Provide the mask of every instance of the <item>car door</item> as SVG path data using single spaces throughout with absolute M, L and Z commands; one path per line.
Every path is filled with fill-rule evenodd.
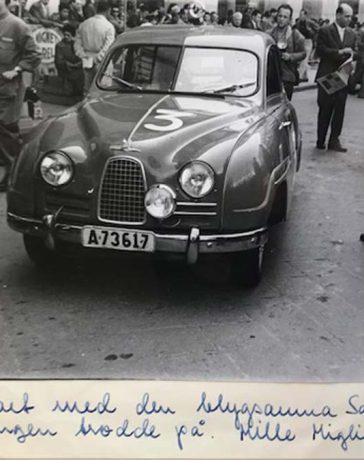
M 294 115 L 294 110 L 285 95 L 281 79 L 281 69 L 279 51 L 274 45 L 269 48 L 267 67 L 267 103 L 268 109 L 270 104 L 275 108 L 274 113 L 276 120 L 275 126 L 279 148 L 280 164 L 284 161 L 291 164 L 295 170 L 297 161 L 296 154 L 297 149 L 296 128 L 296 118 Z
M 287 186 L 288 198 L 287 205 L 289 209 L 291 199 L 295 173 L 297 166 L 297 126 L 294 108 L 289 102 L 284 92 L 283 85 L 281 79 L 281 72 L 280 57 L 278 49 L 273 44 L 268 51 L 267 70 L 267 109 L 271 111 L 275 119 L 274 128 L 276 136 L 277 148 L 279 158 L 277 163 L 278 169 L 275 179 L 279 182 L 280 178 L 285 178 Z
M 286 125 L 284 121 L 290 121 L 285 119 L 285 111 L 286 103 L 283 91 L 283 87 L 281 79 L 281 72 L 279 56 L 276 46 L 272 45 L 269 49 L 267 55 L 266 78 L 266 107 L 268 138 L 270 141 L 270 151 L 275 152 L 274 159 L 274 167 L 276 167 L 284 161 L 287 155 L 286 141 L 286 137 L 285 133 L 286 129 Z

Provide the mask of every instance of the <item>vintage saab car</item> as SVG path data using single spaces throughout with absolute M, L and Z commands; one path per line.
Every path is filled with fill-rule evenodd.
M 273 40 L 264 33 L 227 27 L 163 26 L 137 28 L 123 34 L 114 42 L 98 71 L 88 95 L 80 104 L 36 126 L 13 168 L 8 189 L 8 222 L 13 229 L 24 234 L 25 247 L 31 259 L 39 263 L 46 263 L 66 245 L 74 244 L 87 248 L 129 251 L 180 254 L 190 263 L 195 263 L 200 254 L 230 254 L 234 274 L 238 274 L 243 285 L 255 285 L 261 278 L 263 252 L 269 226 L 285 219 L 292 195 L 295 174 L 299 166 L 301 137 L 294 108 L 288 101 L 281 84 L 279 52 Z

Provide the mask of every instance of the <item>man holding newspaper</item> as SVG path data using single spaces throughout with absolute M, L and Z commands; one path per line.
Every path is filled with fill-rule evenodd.
M 324 150 L 326 147 L 326 138 L 329 126 L 331 122 L 331 130 L 328 145 L 328 149 L 340 152 L 347 152 L 346 148 L 342 146 L 339 138 L 342 130 L 347 96 L 348 92 L 348 80 L 351 69 L 351 61 L 354 55 L 354 51 L 356 43 L 356 36 L 354 31 L 348 27 L 351 21 L 353 14 L 352 8 L 346 3 L 342 3 L 336 10 L 336 21 L 329 26 L 322 28 L 319 32 L 317 42 L 317 52 L 320 58 L 320 62 L 316 78 L 318 85 L 318 104 L 319 108 L 317 130 L 317 141 L 316 148 Z

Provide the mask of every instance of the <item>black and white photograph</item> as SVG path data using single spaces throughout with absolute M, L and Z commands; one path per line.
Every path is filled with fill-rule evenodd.
M 141 0 L 0 0 L 0 380 L 89 379 L 317 383 L 364 382 L 364 0 L 205 0 L 197 1 Z

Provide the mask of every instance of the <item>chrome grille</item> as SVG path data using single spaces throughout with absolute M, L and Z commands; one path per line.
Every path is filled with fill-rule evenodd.
M 217 203 L 207 202 L 177 202 L 177 208 L 174 214 L 182 216 L 205 217 L 213 217 L 217 215 Z
M 109 161 L 104 172 L 101 188 L 99 206 L 99 219 L 110 222 L 142 224 L 145 220 L 144 198 L 146 187 L 142 166 L 137 160 L 123 157 L 119 157 Z

